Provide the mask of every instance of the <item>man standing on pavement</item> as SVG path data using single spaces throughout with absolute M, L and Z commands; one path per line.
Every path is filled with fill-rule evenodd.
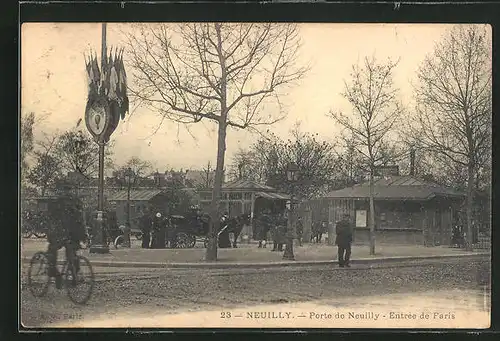
M 338 261 L 339 267 L 350 267 L 351 246 L 352 240 L 352 230 L 350 222 L 350 218 L 349 214 L 345 213 L 340 221 L 336 223 L 336 241 L 335 243 L 338 247 Z
M 150 213 L 148 207 L 144 207 L 142 214 L 139 221 L 141 231 L 142 235 L 142 248 L 149 248 L 150 241 L 151 237 L 151 231 L 152 221 Z

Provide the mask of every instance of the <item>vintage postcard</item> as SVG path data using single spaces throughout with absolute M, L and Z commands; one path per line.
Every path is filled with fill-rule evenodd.
M 23 329 L 120 327 L 173 329 L 178 328 L 453 328 L 482 329 L 490 327 L 492 53 L 491 26 L 480 24 L 354 24 L 300 23 L 30 23 L 21 25 L 21 133 L 20 324 Z

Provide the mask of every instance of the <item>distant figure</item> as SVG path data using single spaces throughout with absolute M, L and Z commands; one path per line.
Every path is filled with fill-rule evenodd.
M 226 211 L 221 217 L 219 234 L 218 239 L 218 247 L 221 248 L 231 248 L 231 244 L 228 227 L 229 220 L 229 215 Z
M 339 267 L 350 267 L 351 246 L 352 242 L 352 230 L 349 217 L 350 218 L 349 214 L 344 214 L 342 219 L 336 225 L 336 241 L 335 243 L 338 247 L 338 259 Z
M 152 235 L 151 248 L 157 249 L 161 249 L 165 248 L 166 241 L 165 234 L 165 223 L 164 218 L 161 212 L 157 212 L 154 216 L 153 219 L 152 230 L 153 234 Z
M 144 207 L 142 214 L 142 215 L 139 219 L 139 223 L 142 235 L 142 248 L 149 248 L 150 246 L 151 234 L 152 223 L 152 219 L 148 208 Z
M 273 245 L 273 249 L 270 251 L 276 251 L 280 252 L 283 251 L 283 244 L 285 243 L 286 223 L 286 219 L 281 215 L 276 215 L 275 219 L 274 220 L 272 229 Z
M 303 228 L 303 224 L 302 219 L 301 217 L 298 217 L 296 223 L 296 231 L 297 239 L 299 246 L 302 246 Z
M 272 224 L 272 220 L 270 216 L 270 211 L 267 209 L 262 212 L 262 213 L 256 222 L 256 239 L 259 241 L 258 248 L 266 248 L 267 240 L 267 235 L 270 229 Z

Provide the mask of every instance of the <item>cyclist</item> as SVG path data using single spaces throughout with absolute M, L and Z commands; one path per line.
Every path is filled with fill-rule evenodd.
M 66 259 L 70 262 L 77 260 L 76 253 L 80 246 L 80 242 L 84 241 L 85 237 L 85 226 L 82 215 L 82 204 L 80 199 L 72 194 L 70 186 L 63 186 L 49 209 L 50 221 L 47 238 L 49 244 L 47 253 L 49 265 L 49 276 L 55 278 L 57 288 L 61 288 L 62 284 L 62 280 L 61 275 L 56 266 L 58 250 L 65 246 Z M 79 272 L 79 264 L 73 263 L 75 273 Z

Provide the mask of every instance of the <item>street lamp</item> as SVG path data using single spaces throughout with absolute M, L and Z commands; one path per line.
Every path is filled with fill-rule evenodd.
M 291 190 L 290 211 L 288 217 L 287 242 L 283 257 L 284 260 L 295 260 L 294 255 L 293 247 L 294 231 L 293 219 L 294 211 L 294 183 L 298 180 L 299 174 L 299 170 L 298 166 L 294 163 L 290 163 L 287 168 L 286 172 L 287 176 L 287 179 L 291 186 Z
M 127 231 L 130 231 L 131 227 L 130 206 L 130 195 L 131 187 L 133 180 L 134 173 L 130 167 L 125 170 L 124 174 L 124 178 L 127 185 L 127 217 L 126 230 L 124 234 L 125 234 L 125 241 L 127 245 L 130 245 L 130 233 L 127 233 Z

